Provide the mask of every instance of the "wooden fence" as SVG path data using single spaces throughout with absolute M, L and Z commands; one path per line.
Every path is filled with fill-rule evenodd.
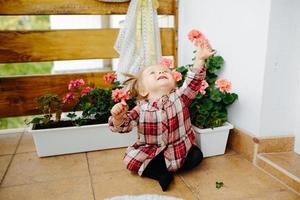
M 118 33 L 119 29 L 105 28 L 106 29 L 70 30 L 43 30 L 9 31 L 0 31 L 0 63 L 36 62 L 45 61 L 71 60 L 86 59 L 106 59 L 117 58 L 118 54 L 114 51 L 113 46 Z M 102 77 L 108 72 L 82 73 L 71 73 L 50 75 L 39 75 L 4 77 L 0 77 L 0 117 L 24 116 L 27 115 L 40 114 L 33 101 L 35 97 L 43 95 L 47 93 L 53 93 L 62 96 L 66 93 L 66 86 L 70 80 L 82 78 L 87 82 L 92 82 L 98 87 L 109 87 L 109 85 L 105 84 Z M 95 0 L 0 0 L 0 16 L 17 15 L 60 15 L 64 14 L 101 15 L 126 14 L 129 3 L 106 3 Z M 159 0 L 158 15 L 173 15 L 175 20 L 173 28 L 160 28 L 162 48 L 162 52 L 164 56 L 174 56 L 175 63 L 177 63 L 177 26 L 178 22 L 177 4 L 177 0 Z M 68 111 L 70 107 L 64 110 Z

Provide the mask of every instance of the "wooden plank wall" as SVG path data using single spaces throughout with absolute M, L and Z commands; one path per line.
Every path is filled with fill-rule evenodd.
M 80 14 L 105 15 L 122 14 L 126 14 L 128 8 L 129 2 L 121 3 L 113 3 L 101 2 L 97 0 L 0 0 L 0 15 L 45 15 L 68 14 Z M 158 15 L 175 15 L 174 7 L 174 3 L 177 1 L 171 0 L 159 0 Z
M 61 30 L 39 31 L 0 31 L 0 63 L 32 62 L 37 61 L 71 60 L 74 59 L 94 59 L 99 58 L 106 59 L 117 58 L 118 54 L 113 47 L 115 40 L 118 34 L 119 29 L 105 29 L 93 30 L 90 29 L 86 30 Z M 172 28 L 161 28 L 161 35 L 162 51 L 163 55 L 173 55 L 173 42 L 171 41 L 174 36 Z
M 87 30 L 47 30 L 9 31 L 0 31 L 0 63 L 36 62 L 41 61 L 71 60 L 84 59 L 109 59 L 118 57 L 118 54 L 114 51 L 113 46 L 118 33 L 119 29 L 91 29 Z M 33 101 L 35 97 L 48 93 L 53 93 L 62 96 L 67 92 L 67 84 L 72 80 L 82 78 L 87 82 L 92 82 L 98 87 L 110 87 L 103 82 L 103 76 L 108 72 L 98 72 L 94 73 L 88 73 L 49 75 L 0 77 L 0 117 L 6 117 L 30 115 L 39 113 Z M 95 14 L 99 15 L 122 14 L 126 14 L 128 7 L 128 3 L 106 3 L 95 0 L 12 0 L 0 0 L 0 16 L 7 15 L 37 15 L 82 14 Z M 168 56 L 173 55 L 176 63 L 177 59 L 177 0 L 159 0 L 160 6 L 157 12 L 161 15 L 174 15 L 175 19 L 175 28 L 161 28 L 161 38 L 163 55 Z M 70 106 L 65 109 L 65 111 L 70 110 Z

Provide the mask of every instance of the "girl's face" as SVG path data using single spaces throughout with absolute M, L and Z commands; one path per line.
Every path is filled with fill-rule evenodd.
M 159 65 L 148 66 L 142 73 L 141 76 L 143 95 L 145 94 L 149 94 L 154 93 L 160 90 L 161 91 L 166 91 L 166 93 L 167 93 L 176 87 L 176 82 L 173 77 L 171 73 L 171 70 L 166 67 Z

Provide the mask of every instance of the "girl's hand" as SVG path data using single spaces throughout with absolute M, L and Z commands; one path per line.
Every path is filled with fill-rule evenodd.
M 121 101 L 123 102 L 118 103 L 113 106 L 111 110 L 111 114 L 113 118 L 113 121 L 114 125 L 118 126 L 119 125 L 122 123 L 124 114 L 128 111 L 128 106 L 125 101 Z
M 199 45 L 197 51 L 195 65 L 193 66 L 198 67 L 200 67 L 204 65 L 206 59 L 210 57 L 211 56 L 216 53 L 214 49 L 213 51 L 212 49 L 208 42 L 203 45 Z

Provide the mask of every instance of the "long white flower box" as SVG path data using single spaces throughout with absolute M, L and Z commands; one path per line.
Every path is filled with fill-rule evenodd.
M 70 127 L 33 130 L 31 125 L 27 132 L 32 134 L 36 148 L 37 153 L 39 157 L 58 155 L 65 154 L 83 152 L 98 150 L 115 148 L 126 147 L 133 144 L 137 137 L 137 133 L 135 129 L 129 133 L 122 134 L 118 133 L 111 132 L 107 124 L 101 124 L 97 125 L 90 125 Z

